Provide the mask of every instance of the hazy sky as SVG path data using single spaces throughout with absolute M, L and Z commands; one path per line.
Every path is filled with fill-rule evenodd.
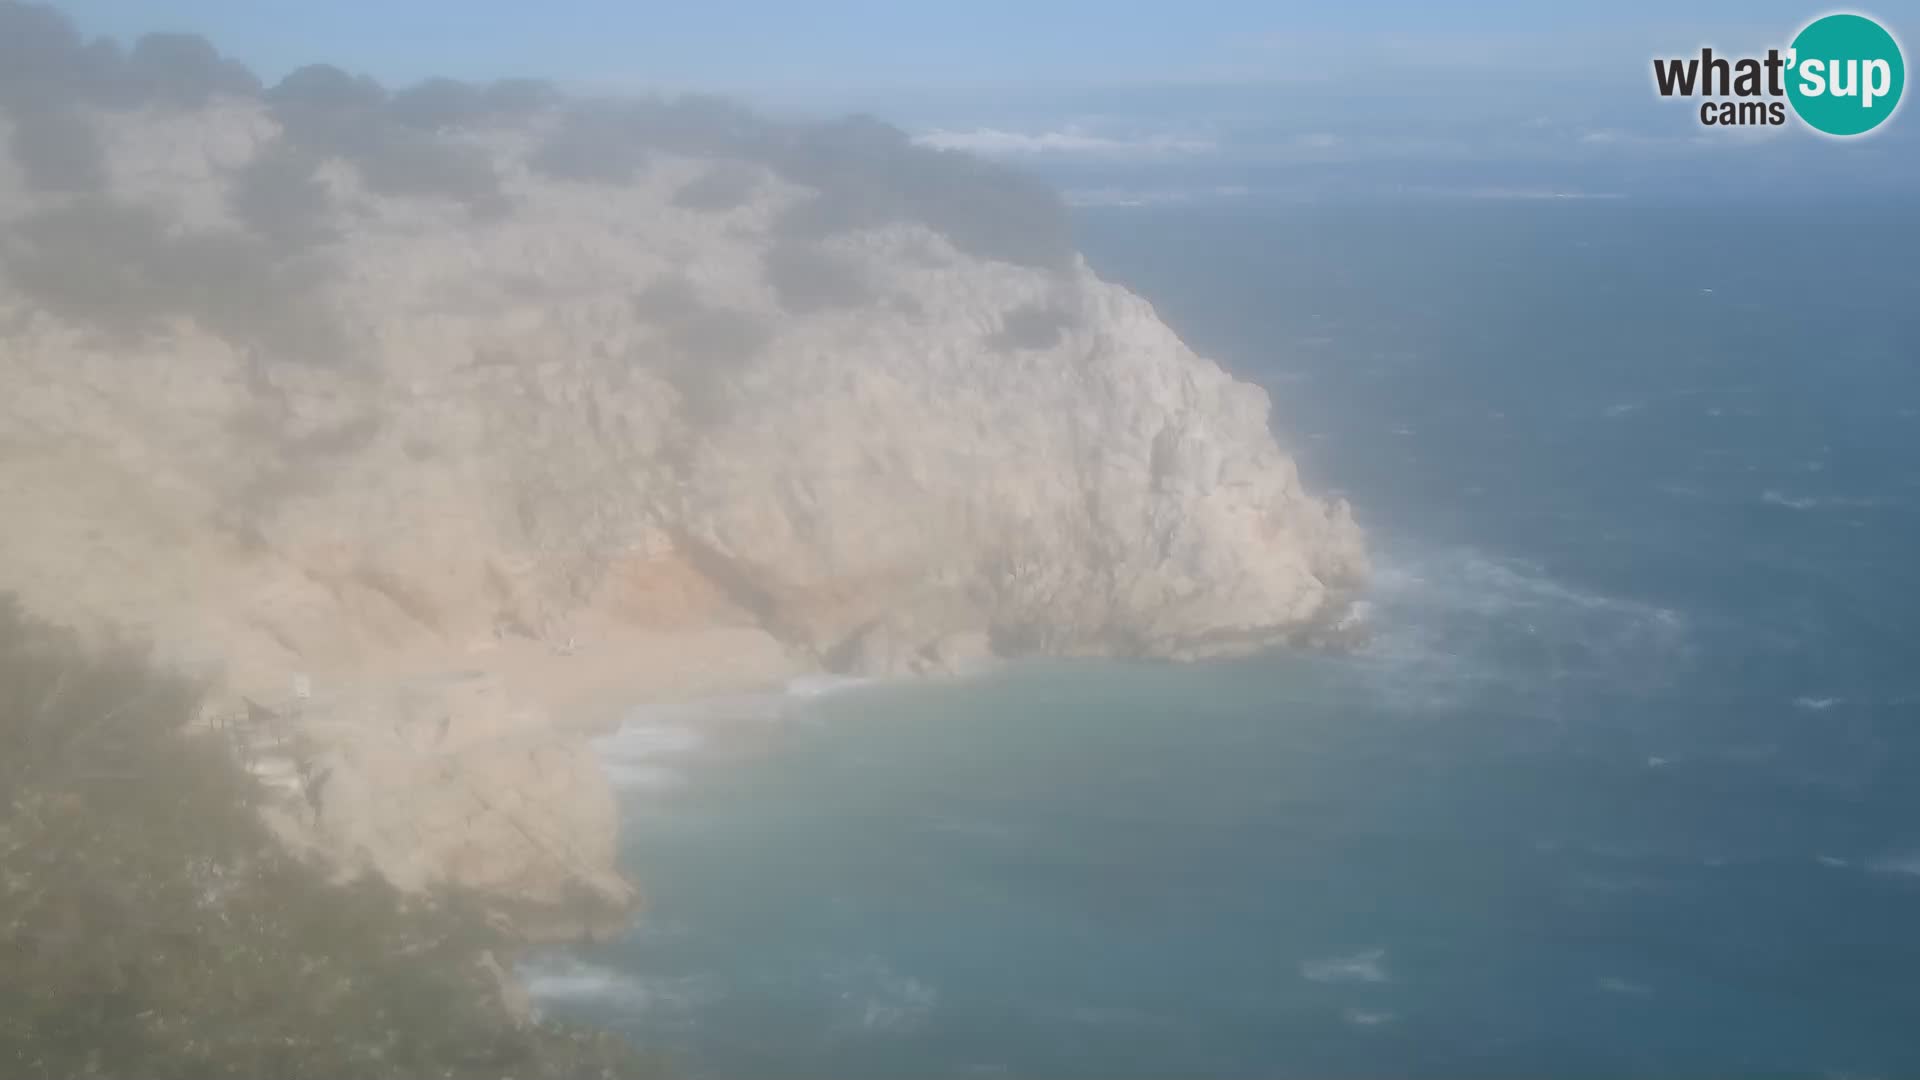
M 1291 4 L 1260 0 L 1140 3 L 1123 0 L 985 0 L 862 2 L 823 0 L 711 0 L 669 3 L 568 0 L 536 3 L 468 0 L 70 0 L 61 4 L 87 31 L 120 35 L 161 28 L 204 32 L 270 80 L 303 63 L 322 58 L 397 83 L 433 74 L 470 78 L 536 74 L 589 84 L 799 91 L 810 95 L 886 87 L 971 87 L 1377 76 L 1426 69 L 1584 70 L 1641 57 L 1649 48 L 1698 46 L 1703 38 L 1783 37 L 1821 10 L 1820 5 L 1778 0 L 1623 0 L 1598 5 L 1512 0 L 1442 3 L 1425 0 Z
M 470 80 L 537 75 L 583 91 L 713 90 L 735 94 L 765 109 L 808 113 L 873 112 L 938 145 L 1019 160 L 1072 189 L 1124 189 L 1117 198 L 1211 191 L 1326 193 L 1460 191 L 1522 196 L 1649 196 L 1701 199 L 1793 189 L 1818 199 L 1901 187 L 1920 163 L 1920 125 L 1909 116 L 1846 148 L 1790 127 L 1703 128 L 1691 102 L 1658 99 L 1649 60 L 1713 46 L 1726 54 L 1782 45 L 1827 6 L 1804 0 L 1620 0 L 1591 4 L 1543 0 L 1390 0 L 1292 4 L 1261 0 L 969 0 L 944 3 L 754 0 L 637 3 L 612 0 L 68 0 L 60 4 L 86 33 L 127 37 L 156 28 L 201 32 L 271 83 L 301 64 L 323 60 L 396 86 L 437 74 Z M 1920 35 L 1920 18 L 1867 6 L 1895 31 Z

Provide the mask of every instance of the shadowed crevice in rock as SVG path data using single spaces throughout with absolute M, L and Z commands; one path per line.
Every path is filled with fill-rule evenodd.
M 1067 329 L 1073 325 L 1073 315 L 1056 305 L 1026 304 L 1007 313 L 1002 320 L 1000 328 L 985 340 L 988 345 L 996 350 L 1046 349 L 1058 344 Z
M 728 601 L 754 617 L 778 639 L 791 645 L 806 645 L 801 632 L 783 618 L 779 601 L 772 592 L 756 581 L 753 575 L 713 548 L 682 530 L 675 529 L 668 533 L 678 551 L 683 554 L 692 568 L 716 586 Z

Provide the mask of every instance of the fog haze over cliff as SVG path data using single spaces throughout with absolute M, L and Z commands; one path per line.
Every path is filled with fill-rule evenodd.
M 411 889 L 456 883 L 565 922 L 617 917 L 634 899 L 614 868 L 614 801 L 584 745 L 583 726 L 635 701 L 765 685 L 812 671 L 939 678 L 1026 655 L 1215 656 L 1350 637 L 1367 560 L 1349 508 L 1311 493 L 1268 424 L 1268 396 L 1192 353 L 1139 297 L 1097 277 L 1074 251 L 1062 200 L 1029 174 L 931 146 L 873 118 L 777 123 L 716 97 L 579 97 L 537 81 L 428 81 L 397 88 L 321 63 L 267 84 L 197 35 L 90 40 L 49 8 L 0 4 L 0 334 L 10 361 L 0 376 L 1 583 L 44 619 L 152 639 L 160 660 L 207 680 L 218 700 L 297 709 L 307 722 L 254 761 L 281 801 L 269 811 L 289 841 Z

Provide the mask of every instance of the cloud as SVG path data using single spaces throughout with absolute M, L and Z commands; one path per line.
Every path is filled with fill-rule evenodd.
M 1615 20 L 1612 25 L 1596 25 L 1578 16 L 1576 4 L 1557 11 L 1541 4 L 1539 16 L 1509 30 L 1480 26 L 1443 31 L 1313 30 L 1296 27 L 1237 34 L 1224 41 L 1228 71 L 1236 78 L 1322 81 L 1414 77 L 1495 75 L 1503 79 L 1523 75 L 1538 81 L 1642 71 L 1652 55 L 1682 55 L 1707 43 L 1726 55 L 1753 55 L 1784 42 L 1793 33 L 1793 21 L 1707 19 L 1691 16 Z
M 992 128 L 976 128 L 968 131 L 934 130 L 915 136 L 915 143 L 934 149 L 965 151 L 989 156 L 1066 155 L 1090 157 L 1127 158 L 1182 156 L 1212 153 L 1218 148 L 1212 139 L 1166 134 L 1119 138 L 1092 134 L 1082 129 L 1069 127 L 1061 130 L 1031 134 Z
M 1500 200 L 1612 200 L 1626 198 L 1623 193 L 1535 187 L 1477 187 L 1459 193 L 1469 198 Z
M 1582 147 L 1612 148 L 1631 151 L 1688 151 L 1705 147 L 1750 146 L 1771 141 L 1788 132 L 1791 128 L 1784 126 L 1718 126 L 1702 128 L 1689 135 L 1652 133 L 1609 128 L 1588 131 L 1579 136 L 1575 143 Z
M 1654 134 L 1611 128 L 1586 131 L 1577 140 L 1578 144 L 1585 146 L 1657 147 L 1673 146 L 1686 141 L 1677 136 Z
M 1136 208 L 1197 203 L 1248 198 L 1253 192 L 1245 185 L 1214 185 L 1176 188 L 1137 189 L 1113 187 L 1068 190 L 1064 197 L 1070 206 L 1097 208 Z

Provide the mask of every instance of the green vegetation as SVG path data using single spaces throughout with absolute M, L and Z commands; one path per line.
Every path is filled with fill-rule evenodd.
M 24 126 L 8 147 L 37 189 L 104 194 L 106 169 L 86 108 L 198 107 L 221 97 L 264 100 L 289 146 L 312 159 L 339 157 L 353 163 L 367 188 L 384 195 L 455 200 L 486 220 L 514 213 L 491 157 L 446 135 L 479 128 L 524 126 L 543 113 L 554 118 L 529 162 L 534 171 L 559 180 L 616 185 L 631 184 L 657 152 L 715 159 L 724 169 L 690 185 L 675 197 L 684 208 L 725 210 L 747 199 L 762 169 L 821 193 L 777 224 L 785 239 L 804 241 L 849 230 L 915 221 L 945 235 L 957 248 L 978 257 L 1053 270 L 1070 266 L 1074 252 L 1069 220 L 1059 197 L 1039 179 L 971 156 L 919 146 L 903 131 L 864 115 L 820 123 L 785 123 L 758 116 L 737 103 L 704 95 L 597 100 L 570 98 L 543 82 L 521 79 L 479 84 L 436 78 L 395 90 L 328 64 L 299 67 L 271 87 L 197 34 L 144 34 L 126 48 L 112 38 L 85 38 L 62 13 L 44 4 L 0 0 L 0 111 Z M 281 165 L 253 177 L 236 210 L 257 227 L 260 212 L 285 200 L 307 213 L 307 171 Z M 295 187 L 283 196 L 272 189 L 277 183 Z
M 489 1078 L 652 1076 L 660 1071 L 609 1036 L 516 1020 L 481 957 L 510 942 L 461 899 L 407 900 L 378 882 L 332 885 L 321 870 L 291 857 L 269 836 L 252 807 L 258 790 L 216 733 L 189 734 L 198 699 L 194 686 L 154 672 L 130 649 L 87 652 L 67 636 L 23 618 L 12 600 L 0 596 L 0 1077 L 48 1078 Z

